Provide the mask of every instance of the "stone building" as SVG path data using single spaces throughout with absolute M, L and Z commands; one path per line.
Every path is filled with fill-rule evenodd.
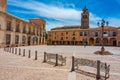
M 83 43 L 87 43 L 87 45 L 93 45 L 100 46 L 101 44 L 102 38 L 101 40 L 102 34 L 102 28 L 100 26 L 96 28 L 89 28 L 89 13 L 87 8 L 85 7 L 83 10 L 82 14 L 81 15 L 81 26 L 70 26 L 58 27 L 54 28 L 49 31 L 48 32 L 48 44 L 51 45 L 83 45 Z M 120 46 L 120 28 L 117 28 L 112 26 L 108 26 L 108 24 L 107 22 L 104 28 L 104 34 L 103 32 L 104 37 L 103 39 L 105 47 L 106 46 Z
M 36 45 L 45 44 L 45 40 L 46 28 L 46 24 L 45 20 L 38 18 L 33 18 L 28 21 L 26 21 L 13 15 L 6 12 L 6 6 L 7 0 L 0 0 L 0 47 L 15 46 L 21 46 Z

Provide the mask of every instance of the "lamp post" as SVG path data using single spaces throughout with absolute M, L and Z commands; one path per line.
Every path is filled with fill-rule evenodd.
M 102 44 L 101 51 L 102 56 L 104 51 L 105 51 L 103 39 L 104 35 L 103 36 L 104 32 L 104 30 L 105 22 L 103 18 L 101 24 L 101 26 L 100 23 L 98 21 L 98 27 L 100 24 L 101 28 L 102 28 L 101 32 L 102 30 L 101 34 L 102 32 L 101 41 L 101 46 Z

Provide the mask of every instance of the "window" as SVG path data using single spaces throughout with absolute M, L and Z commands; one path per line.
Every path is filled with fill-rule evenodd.
M 73 37 L 72 40 L 75 40 L 75 37 Z
M 75 34 L 75 32 L 73 32 L 73 37 Z
M 84 32 L 84 36 L 87 36 L 87 32 Z
M 113 36 L 116 36 L 116 32 L 113 32 Z
M 61 40 L 63 40 L 63 37 L 61 37 Z
M 97 37 L 98 36 L 98 32 L 95 32 L 95 36 Z
M 24 25 L 23 29 L 23 33 L 26 33 L 26 29 Z
M 11 36 L 10 34 L 6 34 L 6 44 L 10 44 Z
M 61 33 L 61 36 L 63 36 L 63 33 Z
M 68 39 L 68 37 L 65 38 Z
M 22 36 L 22 44 L 25 44 L 26 42 L 26 37 L 24 36 Z
M 87 15 L 84 15 L 83 18 L 88 18 Z
M 83 32 L 80 32 L 80 36 L 83 36 Z
M 12 31 L 11 30 L 11 22 L 9 21 L 7 22 L 7 26 L 6 30 Z
M 16 32 L 17 32 L 21 31 L 19 29 L 19 24 L 17 24 L 16 27 Z
M 105 34 L 107 34 L 107 32 L 102 33 Z
M 38 38 L 37 37 L 33 37 L 32 41 L 34 45 L 35 44 L 38 42 Z
M 94 37 L 95 36 L 95 32 L 90 32 L 90 37 Z
M 68 34 L 68 32 L 65 33 Z
M 15 37 L 15 44 L 18 44 L 19 42 L 19 36 L 17 34 Z

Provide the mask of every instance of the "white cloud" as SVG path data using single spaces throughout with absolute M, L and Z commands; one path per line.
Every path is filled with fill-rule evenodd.
M 31 15 L 33 14 L 39 16 L 47 17 L 48 18 L 58 20 L 56 21 L 47 21 L 47 30 L 51 30 L 49 29 L 60 26 L 69 25 L 80 25 L 81 13 L 82 11 L 74 9 L 75 8 L 64 8 L 63 5 L 61 7 L 56 5 L 57 6 L 53 5 L 50 5 L 35 1 L 31 0 L 27 1 L 22 2 L 24 1 L 12 0 L 8 0 L 8 5 L 10 5 L 20 7 L 26 9 L 27 9 L 27 11 L 15 10 L 11 9 L 15 12 L 18 12 L 24 14 L 31 14 Z M 90 18 L 91 26 L 94 27 L 96 26 L 97 21 L 101 20 L 101 18 L 92 13 L 90 13 Z M 114 22 L 117 20 L 115 19 L 110 18 L 108 21 L 110 20 L 110 23 L 116 25 L 117 25 L 117 22 Z M 72 4 L 68 4 L 69 7 L 70 5 L 74 7 L 74 5 Z M 116 21 L 120 21 L 120 20 L 118 20 Z
M 120 19 L 116 18 L 108 18 L 107 21 L 109 21 L 109 25 L 117 27 L 120 27 Z

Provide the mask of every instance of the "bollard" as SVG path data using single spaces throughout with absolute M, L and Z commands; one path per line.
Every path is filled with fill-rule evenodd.
M 28 58 L 32 57 L 30 55 L 30 53 L 32 51 L 29 50 Z
M 6 52 L 8 52 L 8 48 L 6 48 Z
M 72 56 L 72 65 L 71 72 L 74 71 L 75 71 L 74 64 L 74 56 Z
M 5 51 L 5 46 L 3 50 Z
M 55 66 L 58 66 L 58 54 L 56 54 L 56 61 Z
M 8 52 L 10 52 L 10 48 L 8 46 Z
M 23 49 L 23 56 L 25 56 L 25 49 Z
M 15 48 L 15 54 L 17 54 L 17 48 Z
M 100 80 L 100 60 L 97 60 L 97 71 L 96 80 Z
M 19 55 L 21 55 L 21 49 L 19 47 Z
M 10 54 L 11 52 L 11 46 L 10 48 Z
M 12 53 L 14 53 L 14 46 L 12 49 Z
M 47 54 L 48 53 L 44 52 L 44 58 L 43 63 L 47 62 L 46 61 L 46 58 Z
M 4 46 L 4 51 L 6 51 L 6 48 Z
M 9 51 L 9 46 L 8 48 L 8 53 Z
M 35 51 L 35 60 L 37 60 L 37 51 Z
M 9 52 L 9 48 L 7 48 L 7 52 Z

